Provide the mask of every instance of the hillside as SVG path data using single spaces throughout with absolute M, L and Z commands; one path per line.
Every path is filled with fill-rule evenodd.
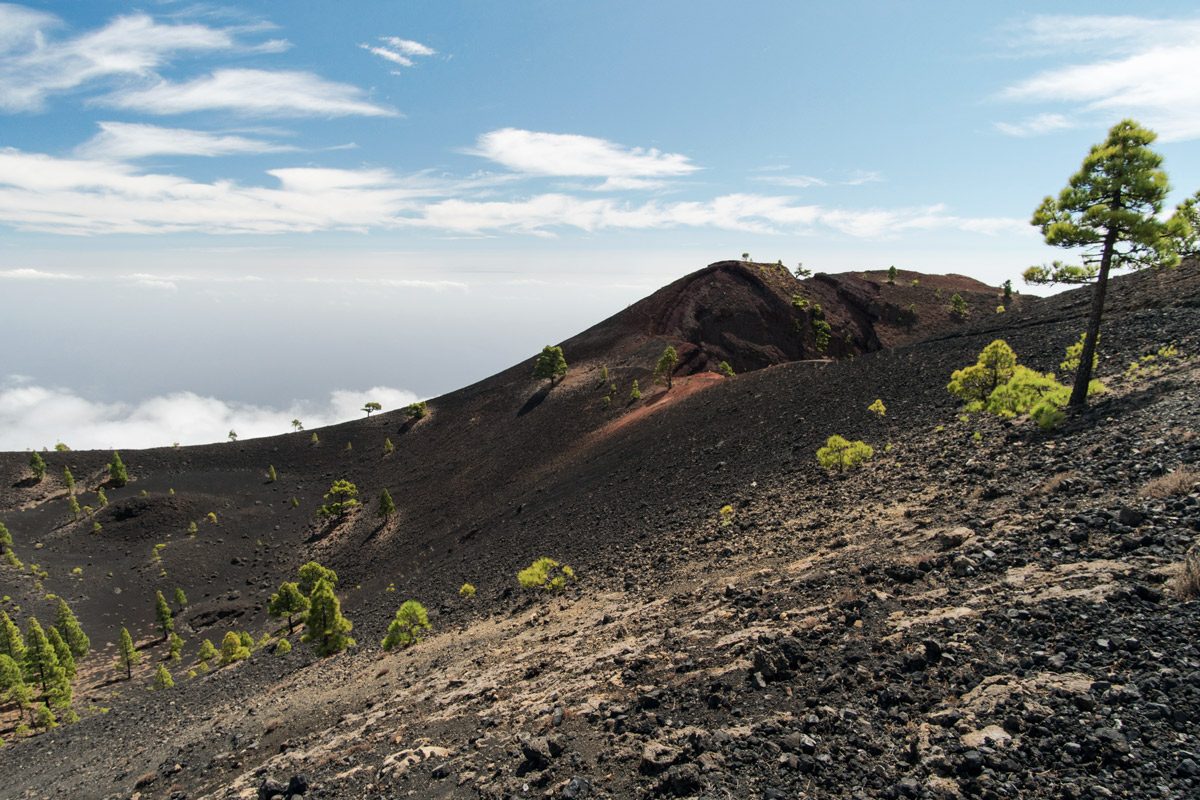
M 1080 330 L 1086 302 L 1078 291 L 1043 299 L 1021 296 L 996 315 L 999 291 L 958 276 L 819 275 L 801 282 L 774 266 L 723 261 L 684 278 L 564 343 L 570 374 L 552 389 L 531 379 L 529 362 L 430 402 L 430 416 L 413 424 L 395 412 L 311 432 L 227 444 L 123 452 L 133 480 L 96 503 L 108 452 L 46 453 L 50 476 L 30 486 L 24 453 L 0 455 L 0 519 L 12 530 L 15 552 L 47 577 L 0 566 L 6 610 L 53 618 L 46 592 L 67 598 L 100 651 L 85 662 L 79 689 L 81 722 L 4 746 L 5 796 L 156 797 L 250 797 L 262 776 L 308 775 L 312 797 L 698 796 L 993 797 L 1188 796 L 1200 786 L 1193 729 L 1200 706 L 1197 603 L 1175 603 L 1163 587 L 1200 528 L 1200 497 L 1192 484 L 1164 497 L 1142 494 L 1146 484 L 1200 461 L 1197 361 L 1173 358 L 1143 375 L 1124 377 L 1126 364 L 1171 342 L 1187 357 L 1200 352 L 1200 266 L 1121 279 L 1113 292 L 1099 372 L 1111 386 L 1086 415 L 1052 434 L 990 417 L 961 421 L 945 380 L 999 335 L 1033 368 L 1052 371 Z M 153 633 L 153 590 L 183 587 L 192 601 L 177 621 L 190 665 L 200 640 L 237 628 L 259 635 L 276 625 L 262 610 L 271 591 L 312 558 L 334 568 L 359 648 L 319 661 L 301 645 L 284 657 L 266 652 L 155 694 L 146 689 L 163 650 Z M 416 649 L 383 655 L 377 645 L 397 605 L 412 596 L 429 606 L 433 632 Z M 878 457 L 861 471 L 835 480 L 819 471 L 812 453 L 832 432 L 872 441 Z M 540 554 L 573 564 L 581 578 L 562 597 L 521 593 L 513 575 Z M 356 482 L 368 507 L 339 526 L 313 516 L 334 478 Z M 116 632 L 127 623 L 149 656 L 131 682 L 113 681 Z M 68 465 L 102 529 L 71 519 L 61 474 Z M 651 368 L 666 343 L 682 356 L 674 389 L 652 388 Z M 385 487 L 402 513 L 386 526 L 370 512 Z M 814 302 L 832 328 L 825 352 L 815 342 Z M 962 322 L 945 308 L 952 293 L 967 299 L 972 314 Z M 710 374 L 724 360 L 740 374 L 730 380 Z M 877 396 L 888 405 L 886 419 L 865 410 Z M 479 587 L 472 602 L 457 596 L 465 580 Z M 17 716 L 11 710 L 0 723 L 6 741 Z M 626 401 L 636 379 L 644 398 Z

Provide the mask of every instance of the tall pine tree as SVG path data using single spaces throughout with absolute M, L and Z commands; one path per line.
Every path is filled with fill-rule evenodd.
M 19 628 L 6 612 L 0 610 L 0 654 L 6 654 L 19 664 L 24 663 L 25 653 L 25 646 L 23 637 Z
M 319 579 L 313 589 L 310 599 L 311 606 L 306 621 L 306 630 L 302 638 L 311 644 L 318 655 L 325 656 L 334 654 L 356 644 L 348 635 L 353 624 L 341 614 L 339 601 L 330 583 L 323 579 Z
M 164 642 L 174 631 L 173 615 L 170 607 L 161 591 L 156 591 L 156 598 L 155 602 L 156 610 L 156 618 Z
M 1103 143 L 1092 146 L 1079 171 L 1072 176 L 1057 198 L 1047 196 L 1032 216 L 1032 224 L 1040 228 L 1048 245 L 1083 250 L 1082 264 L 1071 265 L 1056 261 L 1051 265 L 1030 267 L 1023 275 L 1029 283 L 1094 283 L 1084 345 L 1068 405 L 1075 408 L 1085 407 L 1110 274 L 1113 270 L 1175 267 L 1180 260 L 1177 248 L 1187 226 L 1178 215 L 1165 222 L 1158 218 L 1169 187 L 1166 173 L 1160 168 L 1163 158 L 1148 147 L 1157 138 L 1155 133 L 1126 118 L 1113 127 Z
M 66 601 L 60 598 L 55 626 L 69 647 L 72 654 L 77 660 L 85 657 L 90 649 L 90 640 L 82 629 L 77 619 L 69 607 Z
M 310 606 L 309 600 L 301 591 L 298 584 L 294 582 L 283 582 L 276 593 L 271 596 L 267 610 L 270 615 L 277 618 L 286 617 L 288 626 L 288 634 L 292 635 L 294 628 L 294 615 L 307 613 Z
M 121 628 L 117 667 L 125 671 L 127 679 L 131 679 L 133 666 L 137 665 L 141 660 L 141 656 L 136 649 L 131 636 L 127 628 L 123 627 Z

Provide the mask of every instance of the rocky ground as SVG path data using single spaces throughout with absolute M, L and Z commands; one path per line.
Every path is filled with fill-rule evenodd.
M 911 797 L 1182 798 L 1200 795 L 1200 602 L 1177 600 L 1171 583 L 1200 528 L 1200 293 L 1193 264 L 1170 277 L 1145 276 L 1115 296 L 1100 371 L 1110 388 L 1085 415 L 1046 435 L 1026 421 L 961 415 L 944 387 L 948 374 L 1001 334 L 1031 367 L 1052 370 L 1080 329 L 1081 298 L 1070 294 L 985 318 L 917 343 L 832 364 L 786 363 L 726 381 L 685 377 L 677 395 L 614 411 L 599 408 L 595 359 L 529 411 L 504 417 L 514 429 L 534 419 L 553 446 L 505 464 L 472 463 L 469 449 L 446 445 L 500 423 L 494 385 L 476 387 L 434 406 L 433 421 L 454 416 L 460 431 L 378 429 L 396 437 L 399 456 L 420 436 L 439 437 L 447 465 L 421 464 L 458 508 L 416 499 L 400 531 L 380 530 L 365 520 L 326 535 L 286 516 L 266 492 L 220 462 L 231 450 L 139 455 L 141 486 L 187 486 L 110 534 L 114 553 L 157 538 L 153 513 L 175 526 L 216 502 L 230 503 L 222 536 L 247 551 L 205 545 L 244 564 L 217 567 L 194 542 L 199 567 L 167 561 L 168 570 L 226 587 L 198 604 L 194 630 L 205 637 L 236 615 L 239 626 L 267 625 L 249 603 L 310 554 L 338 565 L 359 648 L 321 661 L 300 647 L 283 657 L 260 650 L 249 660 L 157 693 L 112 680 L 104 657 L 94 658 L 83 722 L 4 747 L 2 797 L 253 797 L 262 777 L 308 776 L 311 797 Z M 386 655 L 376 645 L 395 606 L 411 595 L 429 604 L 435 630 L 415 648 Z M 40 535 L 49 507 L 13 491 L 30 509 L 5 515 L 20 549 L 44 539 L 47 563 L 65 565 L 84 548 Z M 875 460 L 843 478 L 823 475 L 812 452 L 835 431 L 877 445 Z M 514 570 L 542 553 L 570 562 L 581 578 L 560 596 L 518 591 Z M 240 460 L 247 475 L 268 457 L 299 465 L 308 453 L 277 442 Z M 1126 377 L 1126 364 L 1173 341 L 1181 354 Z M 333 454 L 304 478 L 307 501 L 338 468 Z M 374 421 L 345 430 L 358 443 L 375 434 Z M 464 579 L 481 589 L 470 602 L 454 594 Z M 865 410 L 877 396 L 889 407 L 882 420 Z M 389 485 L 419 486 L 402 470 Z M 376 453 L 355 469 L 381 471 Z

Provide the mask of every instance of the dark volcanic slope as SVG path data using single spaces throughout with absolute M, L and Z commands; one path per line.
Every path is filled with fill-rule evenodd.
M 317 797 L 503 796 L 531 791 L 570 797 L 572 777 L 591 783 L 594 796 L 621 797 L 656 791 L 717 796 L 848 796 L 868 784 L 867 796 L 1093 796 L 1091 787 L 1127 785 L 1130 796 L 1184 796 L 1195 787 L 1176 737 L 1194 719 L 1196 697 L 1195 606 L 1167 603 L 1157 586 L 1193 537 L 1195 500 L 1175 506 L 1136 499 L 1142 481 L 1198 459 L 1195 368 L 1184 365 L 1145 382 L 1114 380 L 1113 395 L 1055 437 L 987 419 L 960 423 L 944 381 L 999 334 L 1034 368 L 1053 369 L 1082 325 L 1079 294 L 1025 301 L 1004 316 L 982 311 L 996 291 L 980 291 L 968 324 L 936 318 L 935 277 L 891 288 L 858 276 L 799 282 L 766 268 L 720 263 L 563 344 L 573 372 L 549 393 L 528 378 L 527 364 L 432 402 L 430 418 L 407 426 L 393 414 L 322 430 L 316 447 L 304 433 L 233 444 L 125 453 L 134 481 L 97 515 L 102 531 L 69 520 L 59 480 L 22 487 L 23 454 L 0 458 L 0 499 L 20 557 L 47 570 L 43 584 L 1 567 L 9 601 L 47 617 L 43 591 L 68 597 L 99 644 L 124 620 L 150 643 L 153 588 L 184 587 L 194 604 L 181 621 L 190 664 L 200 637 L 217 639 L 232 626 L 262 632 L 265 595 L 310 556 L 337 567 L 360 650 L 314 664 L 302 646 L 285 659 L 261 652 L 245 664 L 180 684 L 170 698 L 145 693 L 145 680 L 102 686 L 108 656 L 91 659 L 79 723 L 4 749 L 12 796 L 37 796 L 47 785 L 81 796 L 127 796 L 142 775 L 144 796 L 238 796 L 273 753 L 272 772 L 304 770 L 318 780 Z M 837 334 L 853 319 L 861 353 L 901 335 L 886 319 L 907 291 L 928 289 L 929 340 L 836 363 L 785 363 L 722 381 L 694 374 L 668 394 L 649 390 L 649 367 L 666 341 L 695 345 L 684 371 L 749 354 L 765 363 L 811 355 L 767 321 L 793 328 L 792 293 L 822 302 Z M 1100 374 L 1119 374 L 1127 362 L 1168 342 L 1197 353 L 1200 297 L 1193 263 L 1173 274 L 1123 279 L 1106 331 Z M 339 476 L 358 482 L 368 501 L 386 486 L 402 509 L 398 523 L 384 527 L 368 512 L 332 529 L 312 519 L 322 491 Z M 514 592 L 514 571 L 542 553 L 573 563 L 584 577 L 571 601 L 543 604 Z M 407 596 L 424 600 L 439 634 L 409 654 L 379 657 L 376 644 L 394 608 Z M 833 482 L 818 472 L 812 452 L 833 431 L 880 444 L 876 465 L 851 479 Z M 55 476 L 68 463 L 82 486 L 96 487 L 107 453 L 48 454 Z M 1115 713 L 1139 731 L 1134 765 L 1109 737 L 1093 744 L 1093 728 L 1112 726 Z M 961 738 L 994 722 L 1015 739 L 1013 755 Z M 439 746 L 431 763 L 399 774 L 387 757 L 419 745 Z M 1018 683 L 1023 705 L 973 696 L 989 677 Z M 1154 700 L 1096 703 L 1104 684 L 1139 687 Z M 936 534 L 963 524 L 976 544 L 939 554 Z M 1137 506 L 1150 528 L 1108 523 L 1121 503 Z M 903 662 L 924 636 L 951 660 Z M 1079 489 L 1075 496 L 1034 493 L 1051 477 Z M 515 733 L 553 733 L 557 744 L 516 742 Z M 727 502 L 735 507 L 735 525 L 721 529 L 714 513 Z M 640 403 L 624 403 L 634 377 L 648 390 Z M 456 598 L 463 580 L 480 587 L 474 604 Z M 876 396 L 888 403 L 885 421 L 865 411 Z M 945 702 L 962 716 L 946 724 L 933 718 Z M 601 363 L 619 388 L 607 406 Z

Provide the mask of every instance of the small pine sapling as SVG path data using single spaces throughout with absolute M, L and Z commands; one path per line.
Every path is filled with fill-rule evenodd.
M 632 383 L 629 399 L 630 402 L 638 402 L 641 398 L 641 394 L 638 381 L 635 379 Z
M 282 637 L 276 644 L 274 648 L 274 653 L 281 656 L 290 653 L 292 649 L 292 647 L 288 639 Z
M 214 644 L 208 639 L 204 639 L 198 649 L 197 658 L 198 662 L 205 665 L 218 656 L 218 651 Z
M 181 587 L 176 587 L 174 591 L 174 601 L 179 611 L 181 611 L 188 606 L 188 599 L 184 591 Z
M 397 515 L 397 509 L 390 494 L 385 487 L 380 494 L 377 511 L 379 516 L 385 520 L 390 520 Z
M 124 487 L 128 482 L 128 474 L 127 469 L 120 456 L 119 452 L 115 451 L 109 464 L 109 470 L 110 480 L 113 486 L 118 487 Z
M 46 473 L 47 467 L 46 463 L 40 454 L 36 451 L 32 451 L 29 460 L 29 466 L 34 476 L 35 482 L 41 482 L 44 478 Z
M 315 447 L 319 445 L 320 441 L 318 434 L 314 431 L 311 435 L 310 440 L 311 446 Z
M 570 566 L 560 563 L 550 557 L 541 557 L 532 562 L 530 566 L 520 571 L 517 576 L 519 584 L 524 588 L 531 589 L 539 589 L 547 591 L 559 591 L 565 588 L 567 582 L 575 580 L 575 572 Z
M 874 402 L 869 405 L 867 410 L 881 417 L 886 417 L 886 407 L 882 400 L 877 398 Z
M 75 489 L 75 479 L 69 468 L 64 468 L 63 473 L 63 479 L 69 494 L 73 496 Z
M 106 507 L 110 504 L 103 486 L 100 486 L 97 491 L 97 497 L 99 505 L 102 508 Z
M 890 285 L 895 285 L 898 272 L 896 267 L 893 265 L 888 268 L 888 276 L 887 283 Z
M 250 649 L 244 645 L 241 638 L 237 632 L 228 631 L 223 638 L 220 653 L 220 664 L 227 665 L 250 657 L 251 653 Z
M 177 661 L 181 660 L 181 655 L 184 644 L 184 640 L 178 634 L 173 631 L 168 638 L 168 657 L 170 660 Z
M 273 465 L 269 465 L 267 472 L 267 478 L 268 482 L 272 483 L 276 482 L 278 478 L 276 470 Z
M 385 637 L 381 643 L 383 650 L 389 651 L 397 647 L 406 648 L 419 642 L 421 631 L 430 629 L 426 607 L 414 600 L 407 600 L 400 606 L 390 624 Z
M 469 600 L 474 598 L 477 593 L 476 587 L 468 582 L 462 585 L 459 590 L 459 596 Z
M 736 376 L 733 368 L 728 361 L 723 360 L 717 364 L 717 372 L 725 378 L 732 378 Z
M 385 438 L 383 450 L 385 456 L 390 455 L 395 451 L 395 447 L 390 438 Z
M 834 434 L 828 438 L 825 446 L 818 449 L 816 456 L 820 466 L 832 473 L 840 473 L 858 466 L 872 457 L 875 452 L 871 446 L 862 441 L 850 441 L 839 435 Z
M 161 690 L 171 689 L 175 686 L 174 681 L 170 673 L 164 665 L 160 664 L 157 668 L 154 682 L 156 689 Z
M 87 655 L 90 649 L 90 641 L 67 603 L 64 599 L 60 598 L 55 622 L 55 626 L 63 637 L 75 658 L 82 659 Z
M 951 297 L 949 308 L 951 315 L 958 319 L 962 320 L 969 316 L 969 306 L 960 294 L 956 293 Z
M 727 527 L 732 524 L 735 512 L 733 506 L 730 504 L 726 504 L 720 508 L 718 514 L 719 522 L 722 527 Z

